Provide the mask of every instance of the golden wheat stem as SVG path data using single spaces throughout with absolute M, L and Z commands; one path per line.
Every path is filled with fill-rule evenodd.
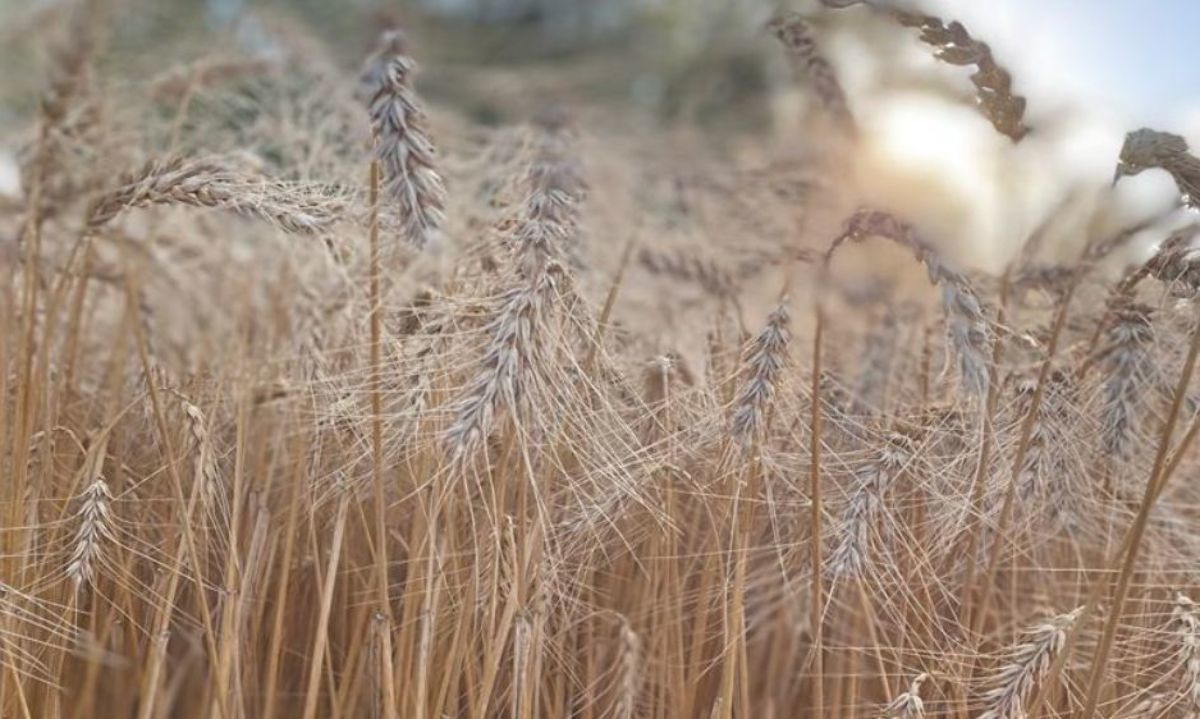
M 347 488 L 339 487 L 338 505 L 330 542 L 328 548 L 328 558 L 320 596 L 314 643 L 309 659 L 309 672 L 306 685 L 304 709 L 302 715 L 303 719 L 315 719 L 320 695 L 320 679 L 324 665 L 329 637 L 329 624 L 333 606 L 334 595 L 342 553 L 346 522 L 351 494 Z
M 133 281 L 133 273 L 126 273 L 126 301 L 131 310 L 136 343 L 159 437 L 166 455 L 168 472 L 177 506 L 187 506 L 182 480 L 177 469 L 176 453 L 166 421 L 166 414 L 155 382 L 151 380 L 151 361 L 141 323 L 137 319 L 138 293 Z M 182 521 L 182 533 L 195 580 L 202 585 L 197 594 L 206 644 L 210 657 L 217 657 L 217 639 L 208 598 L 202 584 L 203 571 L 200 552 L 197 546 L 192 525 L 192 515 L 186 514 Z M 227 687 L 221 682 L 221 676 L 216 674 L 218 696 L 227 696 Z M 222 715 L 218 704 L 218 714 Z
M 298 442 L 293 462 L 294 468 L 287 484 L 289 497 L 286 523 L 284 529 L 283 550 L 280 559 L 280 567 L 274 599 L 274 614 L 272 619 L 264 686 L 264 700 L 262 714 L 267 717 L 274 716 L 279 697 L 277 689 L 283 655 L 283 643 L 285 639 L 285 625 L 289 603 L 289 591 L 291 584 L 288 573 L 295 553 L 301 494 L 300 488 L 304 485 L 304 447 Z
M 812 605 L 810 619 L 813 659 L 812 690 L 814 714 L 821 717 L 824 713 L 824 692 L 823 625 L 824 603 L 822 544 L 821 457 L 821 426 L 822 418 L 821 395 L 821 349 L 824 319 L 820 297 L 815 299 L 815 324 L 813 344 L 813 362 L 811 387 L 810 502 L 810 548 Z
M 384 617 L 380 638 L 382 650 L 390 655 L 392 646 L 391 635 L 392 617 L 387 540 L 387 507 L 384 483 L 383 460 L 382 313 L 381 256 L 379 229 L 379 208 L 380 166 L 378 161 L 372 161 L 369 178 L 371 215 L 369 234 L 370 271 L 369 290 L 370 314 L 370 344 L 372 435 L 372 479 L 375 509 L 375 551 L 378 612 Z M 384 717 L 394 719 L 397 709 L 394 678 L 390 672 L 382 675 Z

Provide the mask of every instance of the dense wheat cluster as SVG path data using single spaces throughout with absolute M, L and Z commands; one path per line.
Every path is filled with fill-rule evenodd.
M 29 31 L 50 48 L 41 97 L 2 136 L 19 144 L 20 192 L 0 199 L 0 715 L 7 717 L 264 717 L 509 718 L 1200 717 L 1200 461 L 1192 445 L 1200 429 L 1200 259 L 1190 245 L 1197 225 L 1165 236 L 1149 262 L 1125 268 L 1114 251 L 1145 230 L 1091 219 L 1070 229 L 1078 260 L 1055 262 L 1032 234 L 1003 276 L 984 276 L 940 245 L 904 207 L 857 207 L 836 165 L 862 132 L 821 44 L 822 14 L 881 13 L 953 67 L 968 66 L 980 114 L 1015 145 L 1034 135 L 1000 58 L 958 22 L 872 4 L 830 0 L 817 16 L 780 15 L 759 38 L 843 131 L 832 151 L 777 158 L 765 137 L 740 153 L 678 139 L 687 163 L 665 163 L 659 138 L 629 135 L 566 97 L 522 95 L 521 74 L 494 78 L 521 114 L 516 122 L 482 122 L 421 96 L 419 31 L 386 29 L 357 68 L 283 16 L 274 19 L 271 54 L 149 62 L 157 73 L 118 75 L 120 30 L 146 3 L 77 1 L 52 4 Z M 1141 129 L 1112 160 L 1118 178 L 1161 167 L 1175 177 L 1183 204 L 1195 204 L 1200 165 L 1180 135 Z M 895 265 L 888 282 L 862 283 L 865 252 Z M 814 220 L 829 208 L 846 209 L 836 224 Z

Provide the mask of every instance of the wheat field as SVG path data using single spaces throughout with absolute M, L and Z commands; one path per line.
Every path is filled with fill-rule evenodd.
M 3 35 L 39 62 L 5 71 L 0 147 L 12 147 L 13 184 L 0 203 L 0 717 L 665 718 L 1200 717 L 1200 463 L 1193 446 L 1200 429 L 1200 257 L 1191 247 L 1195 221 L 1166 229 L 1161 216 L 1126 225 L 1104 215 L 1123 179 L 1154 168 L 1177 184 L 1176 220 L 1200 200 L 1200 164 L 1180 135 L 1135 127 L 1111 162 L 1117 182 L 1068 188 L 999 272 L 982 270 L 936 236 L 912 207 L 866 205 L 845 167 L 872 132 L 822 44 L 827 18 L 865 16 L 969 87 L 964 103 L 1009 150 L 1039 141 L 1003 59 L 954 19 L 841 0 L 803 15 L 780 13 L 752 38 L 802 100 L 793 127 L 744 131 L 725 145 L 702 133 L 639 122 L 580 100 L 571 88 L 614 72 L 605 61 L 556 73 L 553 62 L 508 71 L 479 65 L 425 98 L 422 49 L 437 46 L 438 27 L 371 16 L 339 49 L 287 11 L 263 15 L 272 53 L 241 55 L 193 35 L 146 40 L 167 18 L 150 0 L 68 0 L 18 10 Z M 447 86 L 484 93 L 504 112 L 465 109 Z M 1151 234 L 1149 252 L 1127 251 Z

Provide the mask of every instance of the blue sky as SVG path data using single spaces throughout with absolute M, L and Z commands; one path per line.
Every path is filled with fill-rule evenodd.
M 1023 21 L 1016 26 L 1036 21 L 1035 35 L 1040 43 L 1057 45 L 1052 55 L 1091 96 L 1113 104 L 1113 109 L 1145 123 L 1166 122 L 1200 111 L 1200 0 L 955 0 L 964 5 L 984 3 L 1006 6 L 1005 10 Z

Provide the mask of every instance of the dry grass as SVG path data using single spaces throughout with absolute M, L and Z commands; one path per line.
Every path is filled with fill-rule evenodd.
M 1195 262 L 1186 231 L 1114 284 L 1097 259 L 1104 237 L 1084 237 L 1081 265 L 1013 268 L 1005 278 L 982 277 L 948 259 L 901 208 L 855 211 L 833 232 L 794 222 L 819 179 L 762 151 L 739 157 L 696 143 L 683 171 L 662 164 L 658 136 L 626 138 L 584 109 L 534 108 L 520 127 L 484 127 L 419 100 L 408 43 L 389 33 L 354 91 L 354 72 L 316 54 L 313 38 L 279 36 L 287 53 L 279 63 L 229 57 L 182 74 L 117 83 L 103 73 L 102 16 L 86 1 L 75 6 L 78 52 L 59 53 L 39 114 L 24 131 L 24 197 L 0 213 L 8 237 L 0 301 L 0 715 L 18 717 L 621 717 L 1193 717 L 1200 706 L 1200 558 L 1196 379 Z M 1020 104 L 986 48 L 951 21 L 903 16 L 948 62 L 976 65 L 989 119 L 1015 141 L 1025 133 Z M 852 106 L 801 17 L 772 25 L 813 81 L 822 105 L 853 136 Z M 933 286 L 870 294 L 847 279 L 846 265 L 897 249 L 913 255 Z M 1190 202 L 1191 155 L 1160 155 Z M 1148 162 L 1126 148 L 1125 175 Z

